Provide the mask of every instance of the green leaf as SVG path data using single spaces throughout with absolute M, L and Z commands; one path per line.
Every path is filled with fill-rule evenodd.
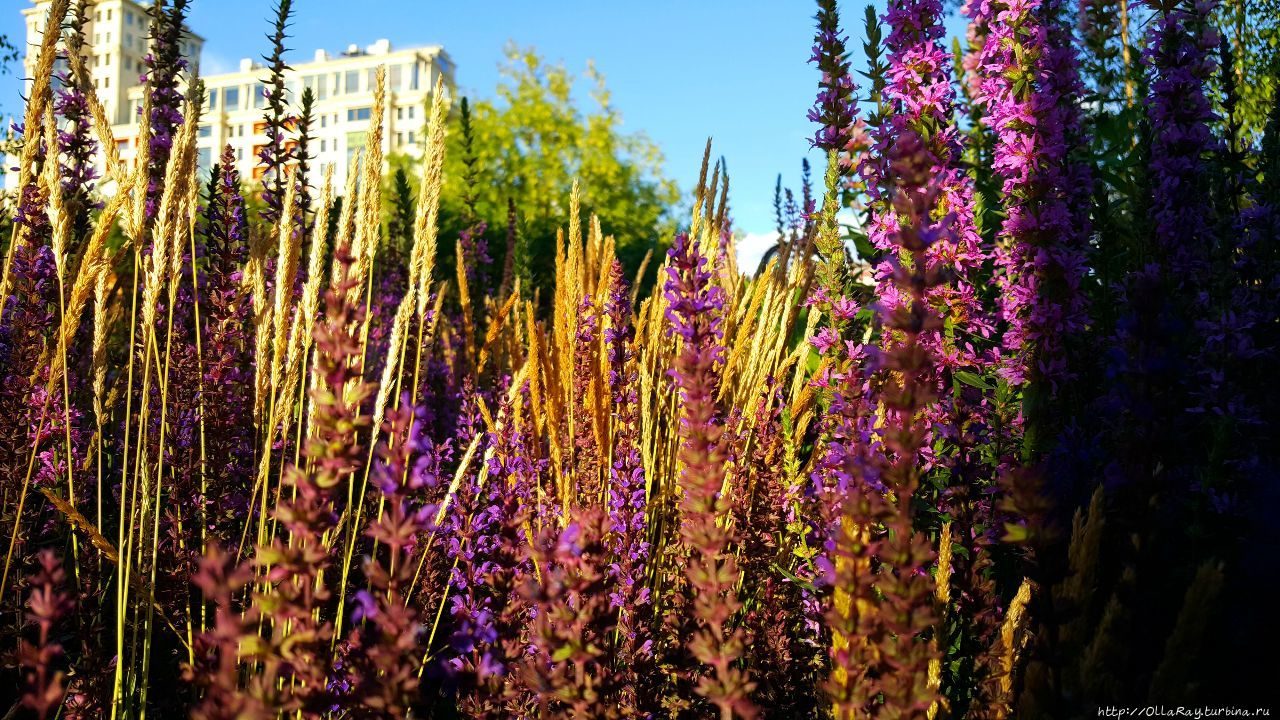
M 992 391 L 994 388 L 986 379 L 975 373 L 968 371 L 957 371 L 954 375 L 955 379 L 964 384 L 986 391 Z
M 800 585 L 806 589 L 816 592 L 817 588 L 812 582 L 799 577 L 787 569 L 774 563 L 773 567 L 781 574 L 788 579 Z

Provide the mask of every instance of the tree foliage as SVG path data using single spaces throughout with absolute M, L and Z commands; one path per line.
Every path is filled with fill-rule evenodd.
M 533 49 L 520 48 L 509 45 L 493 99 L 470 102 L 474 158 L 487 180 L 473 187 L 477 219 L 486 222 L 493 263 L 490 281 L 499 276 L 505 255 L 508 199 L 513 199 L 519 211 L 519 235 L 531 258 L 528 281 L 544 285 L 552 277 L 556 231 L 563 224 L 574 180 L 580 181 L 583 226 L 592 214 L 599 216 L 603 232 L 616 238 L 619 256 L 630 273 L 634 273 L 650 248 L 660 249 L 674 227 L 673 207 L 679 196 L 675 183 L 662 175 L 662 153 L 643 133 L 624 133 L 622 117 L 611 104 L 604 77 L 590 64 L 585 73 L 590 103 L 582 108 L 575 89 L 581 79 L 561 65 L 548 63 Z M 468 193 L 461 117 L 455 117 L 450 129 L 442 206 L 442 249 L 449 250 L 453 238 L 467 225 L 465 199 Z

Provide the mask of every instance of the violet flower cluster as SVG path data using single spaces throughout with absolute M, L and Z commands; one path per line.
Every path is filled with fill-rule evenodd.
M 713 282 L 713 274 L 695 240 L 683 233 L 677 235 L 668 254 L 670 264 L 664 288 L 670 332 L 682 341 L 671 375 L 680 391 L 681 413 L 679 462 L 683 465 L 680 537 L 692 554 L 686 559 L 685 574 L 694 617 L 687 646 L 695 658 L 710 670 L 697 679 L 697 692 L 716 706 L 724 716 L 755 717 L 756 710 L 748 697 L 755 685 L 737 663 L 744 650 L 744 632 L 732 627 L 731 620 L 741 607 L 735 587 L 739 573 L 736 560 L 729 550 L 733 535 L 716 521 L 728 505 L 721 493 L 727 449 L 721 439 L 724 429 L 715 400 L 724 352 L 720 327 L 724 310 L 724 291 Z
M 1036 378 L 1056 384 L 1072 380 L 1066 356 L 1066 343 L 1086 326 L 1087 316 L 1081 285 L 1085 272 L 1085 255 L 1090 229 L 1087 206 L 1090 192 L 1089 170 L 1071 157 L 1081 136 L 1079 104 L 1083 91 L 1069 31 L 1058 19 L 1058 0 L 986 0 L 969 4 L 973 23 L 986 29 L 977 63 L 970 73 L 979 86 L 975 95 L 996 138 L 992 168 L 1002 181 L 1005 214 L 996 248 L 1000 287 L 1001 317 L 1008 326 L 1003 336 L 1005 361 L 999 372 L 1017 386 Z
M 942 3 L 938 0 L 909 0 L 891 5 L 883 20 L 890 30 L 886 42 L 889 53 L 884 98 L 891 114 L 876 130 L 874 149 L 860 168 L 872 198 L 873 215 L 868 237 L 876 247 L 890 254 L 901 249 L 894 240 L 900 220 L 891 209 L 891 178 L 886 160 L 894 145 L 906 137 L 918 137 L 931 164 L 930 173 L 937 177 L 937 211 L 928 218 L 945 217 L 949 229 L 918 258 L 928 272 L 949 272 L 954 282 L 932 287 L 928 299 L 955 328 L 953 335 L 934 331 L 921 336 L 922 343 L 937 356 L 939 370 L 952 372 L 964 369 L 980 372 L 991 363 L 986 345 L 994 330 L 993 324 L 978 299 L 974 282 L 988 256 L 974 222 L 974 191 L 972 179 L 961 167 L 960 135 L 953 117 L 954 92 L 951 83 L 948 52 L 943 48 Z M 881 306 L 891 309 L 907 301 L 893 280 L 894 264 L 888 257 L 876 267 L 877 293 Z
M 177 130 L 183 123 L 183 97 L 179 90 L 180 74 L 188 68 L 188 62 L 181 52 L 185 30 L 184 24 L 189 0 L 172 0 L 172 4 L 157 0 L 149 10 L 153 35 L 150 50 L 141 60 L 146 69 L 139 81 L 145 85 L 150 109 L 147 125 L 149 131 L 147 157 L 149 170 L 146 209 L 147 218 L 154 218 L 158 211 L 165 173 Z
M 852 141 L 856 107 L 853 96 L 856 89 L 851 76 L 845 43 L 847 39 L 841 35 L 835 0 L 821 0 L 816 18 L 817 29 L 810 63 L 816 63 L 821 74 L 817 99 L 808 114 L 809 121 L 820 124 L 820 128 L 811 141 L 812 145 L 824 151 L 845 152 Z

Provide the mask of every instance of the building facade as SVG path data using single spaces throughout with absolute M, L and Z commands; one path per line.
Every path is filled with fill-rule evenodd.
M 441 46 L 395 49 L 384 39 L 365 47 L 352 45 L 337 55 L 318 49 L 309 63 L 293 61 L 284 76 L 289 112 L 297 114 L 303 90 L 310 87 L 315 97 L 308 152 L 312 184 L 319 184 L 326 166 L 333 166 L 335 187 L 342 188 L 353 155 L 364 146 L 370 129 L 376 70 L 386 68 L 387 102 L 383 131 L 383 152 L 418 156 L 429 96 L 439 78 L 453 91 L 454 66 Z M 86 30 L 86 62 L 93 85 L 113 125 L 113 132 L 122 159 L 129 162 L 138 151 L 138 116 L 145 91 L 140 79 L 149 40 L 147 7 L 132 0 L 96 0 Z M 241 59 L 237 71 L 200 76 L 205 85 L 205 100 L 197 142 L 199 167 L 207 171 L 229 145 L 242 178 L 260 178 L 259 155 L 268 140 L 264 117 L 269 71 L 253 59 Z M 37 0 L 25 10 L 28 56 L 24 59 L 25 77 L 33 78 L 38 48 L 43 37 L 50 0 Z M 198 73 L 203 38 L 188 32 L 180 47 L 193 73 Z M 12 172 L 6 183 L 17 182 Z

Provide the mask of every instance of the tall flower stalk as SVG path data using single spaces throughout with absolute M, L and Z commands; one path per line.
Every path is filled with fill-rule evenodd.
M 842 515 L 834 538 L 830 573 L 835 592 L 828 619 L 843 642 L 835 643 L 831 687 L 836 718 L 917 716 L 927 711 L 938 695 L 928 676 L 930 664 L 939 655 L 936 645 L 923 639 L 937 621 L 933 582 L 928 573 L 935 556 L 927 538 L 914 530 L 913 498 L 920 482 L 919 450 L 925 439 L 924 412 L 934 398 L 931 378 L 936 357 L 923 338 L 941 327 L 941 320 L 929 301 L 929 290 L 943 283 L 946 275 L 921 263 L 896 260 L 892 277 L 905 302 L 881 309 L 886 334 L 875 358 L 868 408 L 883 408 L 883 420 L 870 458 L 850 480 Z M 897 139 L 888 165 L 897 184 L 890 200 L 899 221 L 892 240 L 907 258 L 919 258 L 949 233 L 949 217 L 938 223 L 930 221 L 940 190 L 932 177 L 932 158 L 920 138 L 908 132 Z
M 836 0 L 819 0 L 819 8 L 816 18 L 818 27 L 810 62 L 816 63 L 821 74 L 817 98 L 808 115 L 810 121 L 821 125 L 810 144 L 824 151 L 844 152 L 852 141 L 856 108 L 853 98 L 855 88 L 849 69 L 850 65 L 845 47 L 846 38 L 841 34 Z
M 645 679 L 641 673 L 651 664 L 653 651 L 649 628 L 653 607 L 650 588 L 646 584 L 645 572 L 650 558 L 650 546 L 647 537 L 644 466 L 640 454 L 640 432 L 634 333 L 630 320 L 630 301 L 620 262 L 614 261 L 610 271 L 610 286 L 605 308 L 608 325 L 604 331 L 608 368 L 609 393 L 614 411 L 614 448 L 609 473 L 609 534 L 607 542 L 613 558 L 608 571 L 613 585 L 609 594 L 610 609 L 618 614 L 614 662 L 615 672 L 620 673 L 622 682 L 619 703 L 625 717 L 640 715 L 640 685 Z
M 146 95 L 143 111 L 148 113 L 145 125 L 148 131 L 146 158 L 149 170 L 145 209 L 147 219 L 154 218 L 158 210 L 169 158 L 173 150 L 176 130 L 183 124 L 182 104 L 183 98 L 179 86 L 181 73 L 188 69 L 188 61 L 182 54 L 183 39 L 186 34 L 184 23 L 190 0 L 172 0 L 172 5 L 160 0 L 150 7 L 152 37 L 150 51 L 142 60 L 146 70 L 142 77 Z
M 685 234 L 678 234 L 669 252 L 668 278 L 664 286 L 670 332 L 682 341 L 671 374 L 680 393 L 681 415 L 679 460 L 682 486 L 680 538 L 690 552 L 684 573 L 691 599 L 694 624 L 687 646 L 692 655 L 710 671 L 698 678 L 696 691 L 716 706 L 722 718 L 755 717 L 756 711 L 748 696 L 754 687 L 745 671 L 737 664 L 743 653 L 745 638 L 742 630 L 733 626 L 741 606 L 736 589 L 740 571 L 731 549 L 732 535 L 718 520 L 727 513 L 728 501 L 723 495 L 726 449 L 721 439 L 725 430 L 715 402 L 723 353 L 721 323 L 724 310 L 724 291 L 712 282 L 712 272 L 696 243 Z
M 975 73 L 979 86 L 975 99 L 984 109 L 983 118 L 995 133 L 993 169 L 1002 182 L 1005 216 L 998 234 L 996 262 L 1000 269 L 1001 315 L 1007 326 L 1003 339 L 1005 359 L 999 373 L 1016 386 L 1038 381 L 1023 411 L 1038 420 L 1043 413 L 1041 396 L 1076 377 L 1068 362 L 1067 345 L 1086 327 L 1087 315 L 1082 287 L 1090 227 L 1087 205 L 1091 195 L 1089 169 L 1076 160 L 1082 138 L 1079 104 L 1083 91 L 1069 27 L 1062 22 L 1059 0 L 972 3 L 972 22 L 986 29 Z

